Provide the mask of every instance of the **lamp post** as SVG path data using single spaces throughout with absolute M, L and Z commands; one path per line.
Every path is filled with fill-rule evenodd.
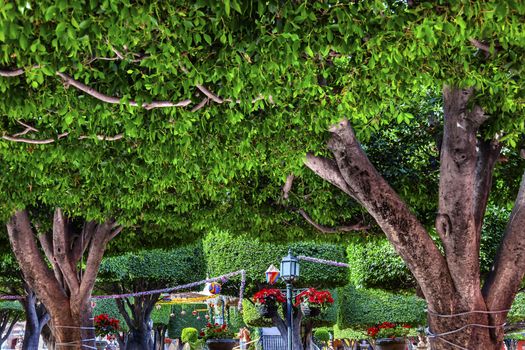
M 299 266 L 298 259 L 292 255 L 291 249 L 290 249 L 287 256 L 283 257 L 281 263 L 280 268 L 280 272 L 282 280 L 286 282 L 287 300 L 287 350 L 293 350 L 292 342 L 293 322 L 292 290 L 292 283 L 299 278 Z

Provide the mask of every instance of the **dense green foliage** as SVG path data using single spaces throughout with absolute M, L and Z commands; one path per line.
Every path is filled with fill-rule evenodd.
M 346 196 L 301 167 L 305 152 L 322 150 L 328 125 L 343 116 L 350 118 L 362 140 L 367 140 L 375 130 L 411 121 L 430 97 L 434 98 L 445 83 L 477 87 L 479 103 L 493 116 L 483 133 L 489 136 L 499 133 L 510 148 L 519 147 L 524 128 L 523 61 L 525 44 L 523 22 L 525 6 L 521 1 L 421 1 L 409 10 L 402 1 L 341 2 L 336 0 L 308 2 L 283 1 L 250 2 L 209 0 L 144 3 L 93 0 L 73 1 L 40 1 L 37 6 L 2 1 L 0 8 L 0 66 L 6 70 L 25 69 L 25 74 L 0 78 L 0 92 L 9 98 L 0 99 L 1 131 L 4 136 L 15 135 L 25 130 L 19 121 L 38 129 L 18 137 L 31 140 L 52 139 L 52 143 L 37 145 L 1 139 L 0 217 L 5 220 L 15 208 L 45 205 L 63 207 L 70 215 L 101 219 L 112 216 L 133 229 L 122 235 L 114 249 L 163 244 L 168 240 L 191 240 L 211 225 L 238 231 L 254 232 L 267 237 L 303 237 L 315 231 L 292 208 L 304 208 L 315 220 L 328 226 L 348 221 L 357 213 Z M 81 92 L 70 83 L 63 84 L 56 72 L 64 73 L 106 95 L 115 97 L 122 103 L 110 104 Z M 181 101 L 191 99 L 189 106 L 150 109 L 135 106 L 155 100 Z M 197 87 L 203 85 L 226 101 L 220 104 L 211 101 L 198 111 L 191 111 L 204 97 Z M 288 202 L 280 200 L 285 177 L 292 172 L 297 177 Z M 400 192 L 413 199 L 419 195 L 409 178 L 399 182 Z M 490 50 L 490 59 L 469 41 L 473 38 L 486 43 Z M 98 135 L 114 136 L 123 134 L 117 141 L 99 140 Z M 413 200 L 415 206 L 426 202 Z
M 351 265 L 350 274 L 350 279 L 353 284 L 359 287 L 372 288 L 376 288 L 388 290 L 396 290 L 410 288 L 414 288 L 415 284 L 415 280 L 402 259 L 398 256 L 390 242 L 384 236 L 370 235 L 360 239 L 356 238 L 350 241 L 347 250 L 348 256 L 348 260 Z
M 194 343 L 198 338 L 198 330 L 194 328 L 190 327 L 183 329 L 181 335 L 181 341 L 185 343 Z
M 151 321 L 152 319 L 154 325 L 167 325 L 169 324 L 170 316 L 172 310 L 170 305 L 156 305 L 151 314 Z
M 244 323 L 251 327 L 272 327 L 273 325 L 271 320 L 267 318 L 263 318 L 260 314 L 256 307 L 250 302 L 246 300 L 243 300 L 243 310 L 242 314 Z M 281 306 L 278 312 L 281 312 Z
M 241 328 L 246 326 L 243 319 L 243 313 L 236 308 L 238 307 L 229 307 L 227 313 L 228 320 L 227 318 L 228 326 L 229 328 L 235 331 L 239 330 Z
M 246 270 L 247 276 L 247 296 L 259 289 L 258 287 L 265 284 L 265 272 L 272 263 L 278 268 L 282 257 L 286 256 L 289 247 L 296 256 L 302 255 L 344 262 L 346 261 L 344 249 L 341 245 L 309 242 L 292 243 L 287 245 L 264 242 L 258 239 L 240 235 L 234 235 L 224 232 L 213 232 L 206 236 L 203 245 L 210 275 L 215 276 L 242 269 Z M 335 267 L 327 265 L 300 261 L 300 278 L 294 285 L 298 287 L 309 287 L 324 288 L 341 286 L 346 284 L 348 279 L 348 272 L 346 268 Z
M 393 294 L 385 291 L 369 289 L 357 288 L 351 285 L 339 289 L 339 307 L 337 323 L 341 329 L 348 328 L 358 329 L 379 323 L 386 322 L 409 324 L 413 326 L 417 326 L 426 324 L 426 314 L 425 309 L 426 305 L 424 301 L 412 295 Z
M 180 338 L 183 328 L 193 328 L 200 329 L 206 326 L 206 320 L 203 313 L 200 313 L 200 319 L 193 315 L 192 316 L 192 311 L 196 309 L 202 309 L 206 308 L 206 304 L 197 304 L 193 305 L 172 305 L 172 316 L 170 318 L 168 326 L 168 336 L 171 338 Z M 186 314 L 180 314 L 183 310 Z
M 334 339 L 349 339 L 354 340 L 365 339 L 366 337 L 366 332 L 365 332 L 361 330 L 355 330 L 351 328 L 347 328 L 341 329 L 337 323 L 333 328 L 334 334 Z
M 523 293 L 518 293 L 512 305 L 511 309 L 508 314 L 507 319 L 507 323 L 521 322 L 525 321 L 525 294 Z
M 113 283 L 118 281 L 122 285 L 124 285 L 126 290 L 143 287 L 165 285 L 174 286 L 195 281 L 200 280 L 205 278 L 205 262 L 201 245 L 191 245 L 168 250 L 154 249 L 128 253 L 118 256 L 106 258 L 102 261 L 99 271 L 99 279 L 104 283 Z M 144 285 L 140 286 L 133 282 L 144 281 Z

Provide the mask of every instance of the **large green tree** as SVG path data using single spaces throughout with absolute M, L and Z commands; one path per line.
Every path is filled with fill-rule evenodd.
M 83 217 L 108 229 L 102 241 L 107 243 L 114 220 L 137 231 L 123 237 L 124 246 L 174 235 L 181 240 L 191 239 L 210 226 L 228 227 L 231 232 L 254 231 L 266 238 L 299 238 L 316 233 L 345 232 L 366 227 L 371 216 L 385 232 L 417 280 L 431 310 L 441 314 L 492 310 L 495 314 L 474 313 L 452 318 L 429 316 L 430 329 L 436 334 L 455 330 L 467 324 L 482 324 L 496 329 L 469 326 L 448 337 L 434 339 L 433 348 L 444 349 L 451 340 L 464 347 L 498 348 L 501 338 L 501 325 L 523 275 L 521 227 L 521 191 L 495 263 L 482 287 L 479 276 L 479 246 L 483 216 L 495 164 L 501 153 L 521 172 L 521 165 L 510 156 L 519 152 L 524 126 L 523 62 L 525 6 L 519 1 L 394 1 L 342 2 L 335 0 L 304 2 L 271 0 L 256 2 L 205 0 L 150 4 L 125 1 L 72 1 L 40 1 L 37 8 L 27 3 L 0 3 L 1 80 L 0 125 L 1 216 L 11 223 L 11 241 L 25 276 L 54 318 L 60 313 L 46 294 L 63 295 L 53 274 L 39 258 L 26 209 L 44 206 L 58 207 L 71 218 Z M 438 144 L 440 164 L 437 233 L 445 251 L 441 253 L 429 235 L 428 214 L 417 218 L 404 202 L 417 205 L 417 181 L 389 181 L 403 197 L 398 196 L 367 159 L 357 140 L 367 144 L 373 131 L 398 123 L 409 123 L 430 97 L 443 97 L 444 131 Z M 513 170 L 509 186 L 496 180 L 498 199 L 510 204 L 518 177 Z M 74 291 L 60 302 L 72 306 L 68 312 L 81 309 Z M 307 152 L 311 152 L 306 161 L 311 173 L 301 165 Z M 96 270 L 97 260 L 86 265 L 90 271 Z M 63 341 L 80 340 L 73 333 Z M 371 214 L 362 218 L 360 206 Z M 40 267 L 29 272 L 29 265 Z

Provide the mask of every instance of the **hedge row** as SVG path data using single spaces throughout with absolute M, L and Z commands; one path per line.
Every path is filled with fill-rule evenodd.
M 188 283 L 205 278 L 206 263 L 203 256 L 202 244 L 179 247 L 175 249 L 167 250 L 158 249 L 127 253 L 119 256 L 105 258 L 102 262 L 99 271 L 99 280 L 107 282 L 116 281 L 127 283 L 143 279 L 143 280 L 154 281 L 174 285 Z
M 383 235 L 381 236 L 370 235 L 366 237 L 356 237 L 350 241 L 347 250 L 348 260 L 352 267 L 350 270 L 350 281 L 357 286 L 367 288 L 379 288 L 387 290 L 395 290 L 410 289 L 415 287 L 416 283 L 413 276 L 406 266 L 403 260 L 399 257 L 390 243 Z
M 263 242 L 255 238 L 241 235 L 235 236 L 225 232 L 216 232 L 208 234 L 203 243 L 204 252 L 208 266 L 208 271 L 211 276 L 216 276 L 242 269 L 247 271 L 247 289 L 248 295 L 259 289 L 259 287 L 265 284 L 265 272 L 272 263 L 278 268 L 282 257 L 286 256 L 290 247 L 294 255 L 303 255 L 345 262 L 347 261 L 344 246 L 331 244 L 307 242 L 291 243 L 287 245 Z M 293 286 L 298 287 L 332 288 L 346 285 L 348 281 L 348 269 L 321 264 L 300 261 L 300 278 Z
M 351 284 L 347 286 L 339 289 L 339 303 L 337 323 L 340 329 L 350 328 L 357 329 L 365 328 L 371 325 L 383 322 L 404 323 L 414 326 L 422 325 L 426 324 L 426 305 L 425 301 L 413 295 L 407 295 L 395 294 L 380 290 L 357 288 Z

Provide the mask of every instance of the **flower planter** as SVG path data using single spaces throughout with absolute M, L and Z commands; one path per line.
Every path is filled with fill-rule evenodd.
M 209 339 L 205 342 L 209 350 L 232 350 L 234 347 L 239 346 L 239 341 L 236 339 Z
M 378 350 L 405 350 L 406 342 L 404 338 L 382 338 L 376 340 L 376 344 L 375 349 Z
M 311 306 L 307 304 L 301 304 L 301 310 L 304 316 L 307 317 L 315 317 L 319 315 L 321 311 L 319 307 Z
M 258 306 L 258 310 L 261 316 L 266 318 L 270 318 L 276 315 L 277 311 L 277 305 L 274 303 L 268 303 L 264 304 L 260 304 L 262 305 Z

